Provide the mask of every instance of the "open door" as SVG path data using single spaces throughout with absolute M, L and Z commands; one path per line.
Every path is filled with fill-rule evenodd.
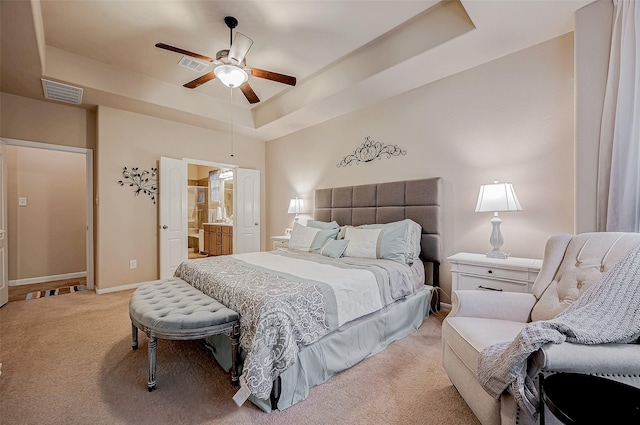
M 188 258 L 187 199 L 187 162 L 177 159 L 161 157 L 159 171 L 159 195 L 158 199 L 159 205 L 159 244 L 160 256 L 159 273 L 161 280 L 172 277 L 177 267 Z
M 0 140 L 0 306 L 2 306 L 8 302 L 8 255 L 7 238 L 8 240 L 6 229 L 7 225 L 6 208 L 6 185 L 5 148 L 5 142 Z
M 252 170 L 237 168 L 234 174 L 234 186 L 235 190 L 234 203 L 234 233 L 233 252 L 238 253 L 253 252 L 260 251 L 260 174 L 259 170 Z

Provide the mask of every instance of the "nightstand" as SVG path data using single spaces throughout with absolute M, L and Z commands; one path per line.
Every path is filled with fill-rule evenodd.
M 289 247 L 288 246 L 289 241 L 291 237 L 290 235 L 283 235 L 279 236 L 275 236 L 271 237 L 272 242 L 273 246 L 273 250 L 285 248 Z
M 502 259 L 487 258 L 485 254 L 465 253 L 459 253 L 447 258 L 450 264 L 452 275 L 452 291 L 459 290 L 490 290 L 526 293 L 530 291 L 542 265 L 543 260 L 513 257 Z

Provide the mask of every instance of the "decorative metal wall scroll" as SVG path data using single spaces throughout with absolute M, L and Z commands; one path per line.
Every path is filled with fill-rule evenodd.
M 375 141 L 368 136 L 367 136 L 362 144 L 355 149 L 353 153 L 346 156 L 337 164 L 337 167 L 344 167 L 348 165 L 371 162 L 376 159 L 380 160 L 386 155 L 387 159 L 393 156 L 405 155 L 407 152 L 396 145 L 384 145 L 381 143 Z
M 134 188 L 134 196 L 137 196 L 142 193 L 149 195 L 153 203 L 156 204 L 157 186 L 157 168 L 152 167 L 150 171 L 145 170 L 139 171 L 138 167 L 133 167 L 129 171 L 127 167 L 124 167 L 122 172 L 123 180 L 119 180 L 118 183 L 122 186 L 127 185 Z

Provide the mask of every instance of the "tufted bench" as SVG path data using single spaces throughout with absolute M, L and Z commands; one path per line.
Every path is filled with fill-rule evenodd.
M 157 338 L 173 340 L 191 340 L 224 333 L 230 337 L 232 350 L 231 380 L 233 385 L 237 386 L 239 382 L 236 369 L 239 343 L 239 314 L 178 278 L 145 282 L 133 292 L 129 305 L 129 313 L 132 324 L 132 349 L 138 349 L 138 328 L 148 335 L 148 362 L 149 370 L 148 391 L 154 391 L 156 384 L 155 370 L 156 364 Z

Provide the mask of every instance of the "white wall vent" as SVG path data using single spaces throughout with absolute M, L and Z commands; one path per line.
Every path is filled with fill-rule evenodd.
M 179 63 L 182 66 L 190 69 L 194 71 L 201 72 L 208 67 L 211 63 L 197 60 L 187 56 L 183 56 Z
M 47 99 L 80 105 L 82 102 L 82 97 L 83 89 L 54 81 L 43 79 L 41 79 L 45 98 Z

